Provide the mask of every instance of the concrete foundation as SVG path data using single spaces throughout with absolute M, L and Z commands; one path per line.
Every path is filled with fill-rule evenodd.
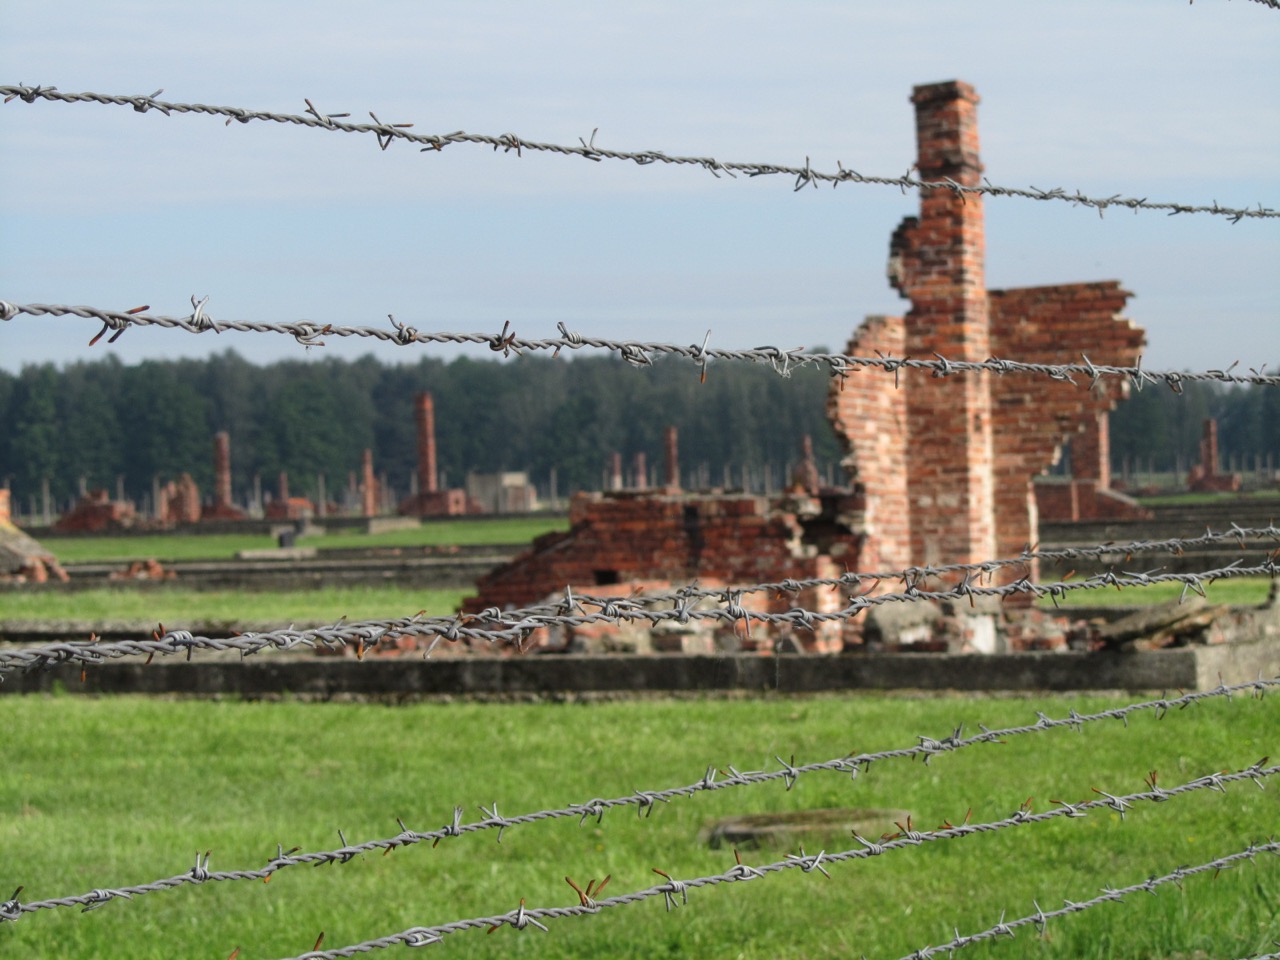
M 730 692 L 794 694 L 881 690 L 1061 692 L 1087 690 L 1192 690 L 1280 675 L 1280 642 L 1270 641 L 1131 653 L 1028 653 L 981 656 L 917 654 L 833 656 L 554 656 L 347 660 L 290 656 L 198 663 L 173 660 L 114 662 L 86 669 L 82 683 L 80 666 L 66 665 L 39 672 L 6 674 L 0 693 L 129 693 L 256 697 L 286 694 L 323 699 L 352 696 L 432 697 L 477 696 L 522 698 L 663 693 Z

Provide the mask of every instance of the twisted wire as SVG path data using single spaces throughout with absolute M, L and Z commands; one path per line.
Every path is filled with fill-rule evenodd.
M 1243 860 L 1252 861 L 1258 853 L 1280 854 L 1280 842 L 1272 841 L 1261 844 L 1250 844 L 1245 850 L 1191 867 L 1182 866 L 1161 877 L 1152 876 L 1145 881 L 1121 888 L 1104 888 L 1103 893 L 1089 900 L 1079 902 L 1065 901 L 1063 907 L 1050 911 L 1043 911 L 1036 902 L 1036 913 L 1008 922 L 1003 919 L 992 927 L 974 934 L 962 935 L 958 933 L 950 942 L 923 948 L 905 956 L 900 960 L 925 960 L 936 955 L 953 952 L 971 944 L 1004 936 L 1014 939 L 1017 928 L 1033 925 L 1042 932 L 1048 920 L 1069 915 L 1109 902 L 1123 902 L 1125 895 L 1144 891 L 1155 894 L 1156 888 L 1169 883 L 1180 885 L 1183 879 L 1211 871 L 1217 872 L 1231 867 Z
M 1274 553 L 1261 564 L 1246 567 L 1238 560 L 1225 567 L 1197 573 L 1100 573 L 1078 581 L 1032 582 L 1024 577 L 1004 586 L 977 586 L 968 574 L 955 586 L 942 590 L 924 590 L 910 578 L 904 592 L 852 595 L 842 609 L 830 613 L 799 607 L 776 613 L 747 610 L 740 605 L 740 590 L 733 588 L 717 591 L 693 589 L 672 594 L 623 598 L 576 595 L 567 589 L 564 601 L 511 611 L 490 608 L 478 614 L 462 614 L 451 618 L 414 616 L 304 629 L 287 628 L 223 638 L 200 636 L 184 630 L 157 631 L 153 640 L 69 641 L 0 651 L 0 674 L 16 669 L 38 669 L 66 663 L 97 665 L 111 659 L 144 655 L 149 658 L 185 653 L 189 659 L 194 650 L 237 651 L 244 657 L 269 649 L 282 651 L 319 645 L 332 649 L 353 643 L 360 655 L 384 642 L 413 637 L 432 637 L 427 657 L 441 640 L 514 644 L 520 648 L 537 629 L 559 626 L 578 627 L 591 624 L 719 622 L 728 625 L 757 623 L 811 630 L 817 624 L 849 620 L 872 607 L 890 603 L 957 600 L 1022 595 L 1051 598 L 1056 605 L 1069 592 L 1113 587 L 1119 590 L 1173 582 L 1183 584 L 1183 598 L 1189 590 L 1205 596 L 1205 583 L 1239 577 L 1278 577 L 1280 570 Z M 716 596 L 722 605 L 712 608 L 697 608 L 698 600 Z M 654 609 L 654 605 L 671 602 L 674 607 Z M 810 581 L 786 581 L 790 588 Z M 598 607 L 597 611 L 585 611 L 584 604 Z
M 823 771 L 843 773 L 855 781 L 877 761 L 920 758 L 926 765 L 933 758 L 982 743 L 1002 743 L 1012 737 L 1061 728 L 1081 731 L 1086 723 L 1119 719 L 1127 726 L 1129 715 L 1152 710 L 1160 720 L 1172 710 L 1181 710 L 1207 699 L 1232 696 L 1247 691 L 1259 698 L 1271 687 L 1280 686 L 1280 679 L 1265 679 L 1136 703 L 1082 715 L 1072 709 L 1066 718 L 1051 718 L 1039 712 L 1035 723 L 994 730 L 980 724 L 981 733 L 964 738 L 962 725 L 940 739 L 918 735 L 916 745 L 842 757 L 800 765 L 777 758 L 783 769 L 773 771 L 740 772 L 731 765 L 726 773 L 710 766 L 701 779 L 686 785 L 656 790 L 638 790 L 632 794 L 609 798 L 595 798 L 582 803 L 505 817 L 500 814 L 496 803 L 490 808 L 479 806 L 484 819 L 463 823 L 463 807 L 455 807 L 451 822 L 436 830 L 414 831 L 399 820 L 400 834 L 349 845 L 340 830 L 341 847 L 333 850 L 285 853 L 282 846 L 264 868 L 209 871 L 208 856 L 197 856 L 193 870 L 151 882 L 111 889 L 96 889 L 85 894 L 19 903 L 16 898 L 0 909 L 0 920 L 17 920 L 22 914 L 61 907 L 95 908 L 115 899 L 126 899 L 188 885 L 243 880 L 265 880 L 288 866 L 342 864 L 363 853 L 391 850 L 496 829 L 498 842 L 508 828 L 551 820 L 578 818 L 580 826 L 593 819 L 598 824 L 609 810 L 635 807 L 638 815 L 651 815 L 657 804 L 704 793 L 782 781 L 789 791 L 803 775 Z M 1260 772 L 1261 762 L 1249 770 L 1267 777 L 1280 767 Z M 1181 789 L 1162 791 L 1153 786 L 1152 795 L 1176 795 Z M 968 827 L 965 832 L 982 832 L 983 825 Z M 1247 771 L 1233 776 L 1239 780 L 1251 774 Z
M 593 161 L 620 160 L 643 166 L 655 163 L 703 168 L 718 178 L 723 173 L 735 178 L 740 173 L 748 177 L 779 175 L 794 178 L 794 190 L 829 182 L 834 187 L 842 183 L 871 184 L 929 191 L 949 191 L 961 196 L 1007 196 L 1043 201 L 1060 201 L 1096 209 L 1100 215 L 1112 207 L 1166 212 L 1170 215 L 1203 213 L 1226 217 L 1234 223 L 1246 218 L 1280 218 L 1280 211 L 1261 206 L 1241 208 L 1223 206 L 1214 201 L 1211 205 L 1161 202 L 1123 196 L 1093 197 L 1063 189 L 1015 188 L 995 185 L 986 180 L 980 185 L 964 185 L 947 178 L 931 182 L 906 175 L 895 177 L 864 175 L 837 162 L 837 172 L 814 170 L 807 156 L 803 167 L 759 162 L 722 162 L 708 156 L 677 156 L 658 151 L 619 151 L 595 146 L 595 133 L 575 146 L 531 141 L 510 132 L 496 136 L 457 131 L 446 134 L 420 134 L 412 132 L 413 123 L 385 123 L 370 111 L 371 124 L 346 122 L 347 113 L 323 114 L 308 101 L 306 114 L 288 114 L 242 108 L 157 100 L 162 89 L 148 96 L 106 94 L 91 92 L 66 93 L 52 86 L 0 85 L 6 103 L 17 98 L 30 104 L 38 100 L 66 103 L 82 102 L 133 107 L 136 112 L 191 113 L 227 117 L 227 123 L 265 121 L 347 133 L 373 134 L 382 151 L 398 140 L 422 145 L 423 152 L 438 152 L 455 143 L 484 145 L 521 156 L 525 150 L 580 157 Z
M 786 350 L 773 346 L 738 349 L 710 348 L 706 343 L 683 346 L 672 343 L 591 337 L 569 330 L 563 322 L 559 324 L 560 337 L 536 339 L 522 338 L 511 332 L 508 322 L 500 333 L 420 331 L 391 317 L 389 328 L 327 324 L 305 320 L 286 322 L 228 320 L 214 320 L 205 309 L 208 298 L 198 301 L 193 297 L 193 313 L 185 317 L 146 314 L 147 306 L 124 311 L 85 306 L 0 301 L 0 320 L 11 320 L 20 315 L 87 318 L 103 322 L 103 329 L 89 341 L 91 346 L 110 331 L 109 343 L 115 342 L 128 328 L 152 326 L 194 333 L 233 331 L 287 335 L 306 347 L 323 347 L 323 337 L 368 338 L 403 346 L 435 344 L 480 345 L 507 356 L 528 352 L 594 349 L 615 353 L 634 367 L 650 366 L 656 356 L 674 356 L 689 360 L 704 371 L 712 360 L 768 364 L 783 378 L 802 366 L 826 366 L 832 375 L 843 378 L 867 368 L 895 374 L 902 369 L 928 370 L 934 378 L 984 371 L 998 374 L 1025 373 L 1069 383 L 1093 386 L 1104 378 L 1125 378 L 1138 390 L 1147 384 L 1162 382 L 1178 393 L 1185 382 L 1210 381 L 1236 384 L 1279 385 L 1280 375 L 1266 374 L 1265 365 L 1246 374 L 1233 373 L 1236 363 L 1227 369 L 1192 372 L 1143 370 L 1140 359 L 1134 367 L 1094 364 L 1083 354 L 1081 362 L 1057 364 L 1032 363 L 994 357 L 979 361 L 953 360 L 935 352 L 934 359 L 884 356 L 869 357 L 835 353 L 806 352 L 801 348 Z

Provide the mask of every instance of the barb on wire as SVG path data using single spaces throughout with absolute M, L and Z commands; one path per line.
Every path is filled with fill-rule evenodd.
M 1276 557 L 1270 554 L 1262 563 L 1246 567 L 1239 562 L 1199 573 L 1100 573 L 1080 580 L 1039 583 L 1023 578 L 1002 586 L 976 586 L 969 576 L 949 589 L 923 590 L 915 573 L 908 570 L 906 591 L 852 596 L 841 610 L 825 612 L 796 607 L 783 612 L 748 611 L 736 601 L 750 587 L 712 591 L 689 587 L 672 594 L 646 595 L 624 598 L 572 594 L 572 604 L 563 602 L 507 611 L 492 608 L 479 614 L 463 614 L 451 618 L 415 616 L 302 629 L 286 628 L 225 638 L 202 637 L 185 630 L 156 631 L 152 640 L 130 640 L 100 643 L 94 638 L 0 651 L 0 674 L 16 669 L 39 669 L 65 663 L 97 665 L 111 659 L 145 655 L 149 658 L 185 653 L 189 658 L 195 650 L 236 651 L 245 657 L 268 649 L 283 650 L 320 645 L 332 649 L 354 642 L 361 651 L 373 648 L 382 642 L 411 637 L 431 637 L 431 650 L 440 640 L 515 644 L 521 648 L 534 632 L 545 627 L 614 623 L 716 621 L 730 625 L 756 623 L 810 630 L 815 623 L 844 622 L 874 606 L 904 602 L 962 600 L 980 596 L 1008 598 L 1017 595 L 1051 598 L 1055 604 L 1069 592 L 1113 587 L 1117 589 L 1181 582 L 1186 590 L 1204 591 L 1204 584 L 1220 579 L 1280 576 Z M 783 581 L 777 588 L 787 590 L 830 580 Z M 694 609 L 693 602 L 698 596 L 718 599 L 717 607 Z M 584 605 L 596 606 L 597 611 L 586 611 Z
M 373 134 L 380 149 L 385 150 L 395 139 L 421 145 L 423 152 L 438 152 L 455 143 L 485 145 L 521 156 L 525 150 L 586 158 L 598 162 L 605 159 L 627 161 L 643 166 L 655 163 L 699 167 L 718 177 L 720 173 L 753 177 L 774 175 L 792 178 L 796 191 L 807 185 L 854 183 L 933 191 L 948 191 L 963 197 L 981 195 L 1015 197 L 1043 201 L 1059 201 L 1103 211 L 1113 207 L 1166 212 L 1171 215 L 1201 213 L 1227 217 L 1234 223 L 1247 218 L 1277 218 L 1280 211 L 1261 206 L 1245 207 L 1164 202 L 1120 196 L 1090 197 L 1076 190 L 1002 187 L 986 181 L 979 185 L 964 185 L 948 178 L 932 182 L 905 175 L 897 177 L 866 175 L 838 164 L 836 173 L 814 170 L 807 156 L 803 167 L 759 162 L 724 162 L 708 156 L 679 156 L 657 151 L 619 151 L 596 146 L 594 130 L 589 142 L 580 139 L 578 146 L 533 141 L 510 133 L 494 136 L 457 131 L 446 134 L 421 134 L 410 131 L 412 124 L 385 124 L 371 112 L 372 124 L 341 121 L 344 114 L 319 114 L 308 99 L 305 114 L 290 114 L 190 103 L 158 101 L 152 96 L 113 95 L 90 92 L 63 92 L 54 87 L 19 85 L 0 86 L 6 103 L 17 98 L 32 104 L 38 99 L 54 102 L 129 106 L 141 113 L 153 108 L 165 113 L 191 113 L 227 117 L 227 123 L 259 121 L 296 125 L 337 132 Z
M 519 909 L 505 914 L 460 920 L 428 927 L 418 927 L 333 950 L 304 954 L 290 960 L 337 960 L 424 938 L 437 943 L 447 935 L 485 927 L 491 932 L 507 924 L 521 930 L 530 924 L 547 933 L 548 929 L 541 921 L 593 915 L 604 910 L 662 897 L 670 911 L 678 895 L 685 904 L 690 890 L 738 882 L 747 882 L 787 871 L 813 872 L 821 863 L 830 865 L 866 859 L 910 847 L 1064 818 L 1084 818 L 1093 810 L 1113 807 L 1113 803 L 1163 802 L 1183 794 L 1246 779 L 1255 780 L 1280 772 L 1280 766 L 1263 768 L 1260 763 L 1235 774 L 1213 774 L 1166 790 L 1150 791 L 1071 805 L 1037 814 L 1022 808 L 1003 820 L 920 831 L 907 826 L 875 843 L 854 834 L 861 847 L 834 853 L 788 855 L 785 859 L 757 866 L 745 865 L 735 850 L 735 864 L 722 873 L 675 882 L 666 871 L 654 869 L 667 882 L 608 898 L 585 898 L 579 890 L 579 903 L 566 907 L 527 908 L 522 900 Z M 1208 871 L 1225 869 L 1239 861 L 1256 857 L 1260 853 L 1280 851 L 1280 842 L 1250 844 L 1245 850 L 1216 859 L 1200 867 L 1180 867 L 1165 878 L 1152 877 L 1143 883 L 1120 891 L 1108 890 L 1103 896 L 1082 904 L 1069 904 L 1060 911 L 1039 913 L 1030 919 L 997 925 L 998 934 L 990 931 L 927 950 L 939 952 L 958 948 L 957 941 L 971 942 L 1001 934 L 1011 936 L 1013 928 L 1077 911 L 1140 890 L 1154 891 L 1157 886 Z M 926 957 L 932 954 L 919 951 L 911 957 Z
M 1171 883 L 1180 885 L 1184 879 L 1211 871 L 1215 874 L 1246 860 L 1251 861 L 1260 853 L 1280 854 L 1280 842 L 1270 841 L 1265 843 L 1251 844 L 1243 850 L 1192 867 L 1180 866 L 1162 876 L 1151 876 L 1145 881 L 1121 888 L 1105 888 L 1101 894 L 1088 900 L 1076 902 L 1064 901 L 1064 907 L 1045 912 L 1036 902 L 1036 913 L 1011 921 L 1001 920 L 988 929 L 969 935 L 957 934 L 951 941 L 917 950 L 905 956 L 900 960 L 922 960 L 942 954 L 949 954 L 972 944 L 1001 937 L 1014 938 L 1016 929 L 1032 926 L 1041 931 L 1049 920 L 1069 915 L 1109 902 L 1122 902 L 1125 896 L 1143 891 L 1154 895 L 1158 887 Z
M 607 811 L 634 806 L 639 814 L 677 798 L 691 798 L 701 793 L 781 781 L 789 788 L 800 776 L 821 771 L 836 772 L 856 780 L 876 761 L 921 758 L 926 764 L 933 757 L 983 743 L 1001 743 L 1013 737 L 1062 728 L 1079 730 L 1087 723 L 1116 718 L 1127 725 L 1130 714 L 1152 710 L 1160 719 L 1174 709 L 1183 709 L 1202 701 L 1248 691 L 1260 696 L 1269 688 L 1280 685 L 1280 679 L 1258 680 L 1179 696 L 1135 703 L 1082 716 L 1072 710 L 1068 717 L 1055 719 L 1040 714 L 1034 724 L 993 730 L 980 725 L 981 733 L 965 738 L 961 726 L 939 739 L 920 735 L 916 745 L 848 756 L 803 765 L 781 762 L 781 771 L 738 772 L 732 765 L 722 780 L 713 766 L 693 784 L 658 790 L 641 790 L 614 798 L 597 798 L 569 806 L 504 817 L 499 815 L 496 803 L 491 808 L 481 805 L 482 820 L 463 823 L 463 809 L 455 806 L 451 822 L 436 830 L 413 831 L 400 822 L 401 832 L 393 836 L 349 845 L 342 831 L 337 832 L 343 846 L 333 850 L 308 852 L 278 850 L 263 868 L 214 872 L 208 869 L 208 854 L 192 871 L 147 883 L 67 897 L 19 903 L 17 895 L 0 908 L 0 920 L 15 920 L 23 914 L 41 910 L 105 903 L 113 899 L 128 899 L 185 885 L 242 880 L 266 880 L 288 866 L 343 864 L 362 854 L 429 843 L 433 846 L 446 839 L 496 829 L 498 843 L 508 828 L 550 820 L 577 818 L 580 826 L 589 819 L 600 822 Z M 1147 792 L 1126 798 L 1107 795 L 1086 803 L 1063 806 L 1054 816 L 1083 816 L 1079 811 L 1149 799 L 1155 801 L 1194 789 L 1220 789 L 1226 783 L 1251 778 L 1261 786 L 1261 777 L 1273 775 L 1280 767 L 1263 768 L 1264 760 L 1234 775 L 1213 774 L 1177 788 L 1160 788 L 1150 777 Z M 946 825 L 955 837 L 992 829 L 989 825 Z M 829 859 L 824 852 L 800 864 L 808 872 Z M 1021 823 L 1049 817 L 1045 814 L 1031 815 L 1025 812 L 1016 815 Z M 668 892 L 673 896 L 684 892 L 672 887 Z
M 215 325 L 200 309 L 186 317 L 146 314 L 140 310 L 116 311 L 91 306 L 35 303 L 21 304 L 0 300 L 0 319 L 11 320 L 19 316 L 83 317 L 103 322 L 103 330 L 89 342 L 92 346 L 107 330 L 113 331 L 112 342 L 131 326 L 151 326 L 194 333 L 228 330 L 289 336 L 304 346 L 323 346 L 322 336 L 374 339 L 398 345 L 465 344 L 485 346 L 506 356 L 527 352 L 595 349 L 615 353 L 635 367 L 650 366 L 655 354 L 688 359 L 704 373 L 712 359 L 769 364 L 780 376 L 789 377 L 791 369 L 807 366 L 827 366 L 833 375 L 844 376 L 861 369 L 876 369 L 898 375 L 902 368 L 931 372 L 935 377 L 975 372 L 1024 373 L 1088 387 L 1105 377 L 1126 379 L 1139 389 L 1147 383 L 1163 382 L 1177 391 L 1187 381 L 1211 381 L 1238 384 L 1280 385 L 1280 376 L 1258 369 L 1242 375 L 1230 369 L 1193 372 L 1143 370 L 1140 363 L 1127 367 L 1094 364 L 1084 357 L 1081 363 L 1045 364 L 995 358 L 979 361 L 952 360 L 935 353 L 935 359 L 897 358 L 881 354 L 875 357 L 787 350 L 772 346 L 738 349 L 708 347 L 710 330 L 701 344 L 685 345 L 591 337 L 569 331 L 561 324 L 559 337 L 537 339 L 517 337 L 507 322 L 500 333 L 422 331 L 391 318 L 391 329 L 381 326 L 320 325 L 308 320 L 284 322 L 223 320 Z

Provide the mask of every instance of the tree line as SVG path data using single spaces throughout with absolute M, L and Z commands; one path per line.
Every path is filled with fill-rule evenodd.
M 613 357 L 490 359 L 424 357 L 413 365 L 383 364 L 370 355 L 356 360 L 284 361 L 258 367 L 230 350 L 206 359 L 151 361 L 126 366 L 113 356 L 64 366 L 29 365 L 16 374 L 0 372 L 0 481 L 7 480 L 19 505 L 40 494 L 46 480 L 55 503 L 66 504 L 85 485 L 114 491 L 120 477 L 127 497 L 142 501 L 154 484 L 188 471 L 206 492 L 212 490 L 212 434 L 230 432 L 234 491 L 243 500 L 256 475 L 269 490 L 282 470 L 290 475 L 291 492 L 314 495 L 317 475 L 324 474 L 331 494 L 359 467 L 364 448 L 372 448 L 376 471 L 404 493 L 417 463 L 414 396 L 429 389 L 435 400 L 438 463 L 448 486 L 461 486 L 468 472 L 526 471 L 545 494 L 554 469 L 558 494 L 600 487 L 611 452 L 620 452 L 629 471 L 635 452 L 644 451 L 651 469 L 661 471 L 664 427 L 678 426 L 682 468 L 700 471 L 709 484 L 740 483 L 745 465 L 758 485 L 767 464 L 775 489 L 798 458 L 803 436 L 811 435 L 821 473 L 839 478 L 840 447 L 825 416 L 829 377 L 823 368 L 802 367 L 783 380 L 769 366 L 717 363 L 702 384 L 698 368 L 676 358 L 661 358 L 644 371 Z M 1155 384 L 1138 391 L 1111 416 L 1112 456 L 1117 472 L 1127 462 L 1140 469 L 1183 470 L 1197 462 L 1202 420 L 1215 417 L 1223 459 L 1280 463 L 1280 389 L 1186 382 L 1181 396 Z
M 84 485 L 114 492 L 121 477 L 126 496 L 140 502 L 151 492 L 154 478 L 168 480 L 188 471 L 205 492 L 211 491 L 213 433 L 230 432 L 234 496 L 242 502 L 257 475 L 270 491 L 280 472 L 288 472 L 291 494 L 315 495 L 319 473 L 332 497 L 360 467 L 363 450 L 372 448 L 375 470 L 404 495 L 417 464 L 414 395 L 429 390 L 434 398 L 438 465 L 447 486 L 462 486 L 469 472 L 527 471 L 545 495 L 553 468 L 560 497 L 579 489 L 599 489 L 612 452 L 620 452 L 628 474 L 637 451 L 661 477 L 664 429 L 671 424 L 680 430 L 680 460 L 684 474 L 700 469 L 712 485 L 722 483 L 726 466 L 735 485 L 748 465 L 759 483 L 768 464 L 776 489 L 788 464 L 798 461 L 803 435 L 811 435 L 820 466 L 833 469 L 841 453 L 823 411 L 828 378 L 817 368 L 798 369 L 785 381 L 766 366 L 717 364 L 701 384 L 698 367 L 667 357 L 640 371 L 613 357 L 490 359 L 424 357 L 412 365 L 382 364 L 370 355 L 356 360 L 282 361 L 258 367 L 230 350 L 207 359 L 151 361 L 126 366 L 113 357 L 59 367 L 50 364 L 25 366 L 17 375 L 0 372 L 0 481 L 8 480 L 17 505 L 26 505 L 47 480 L 54 501 L 63 506 Z

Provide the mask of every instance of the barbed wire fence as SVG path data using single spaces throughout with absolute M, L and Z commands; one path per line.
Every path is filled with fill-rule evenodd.
M 1112 558 L 1150 552 L 1181 553 L 1189 548 L 1234 541 L 1240 546 L 1280 544 L 1280 528 L 1235 526 L 1198 537 L 1048 550 L 1031 549 L 1006 559 L 714 588 L 691 585 L 669 592 L 623 598 L 576 593 L 567 585 L 563 598 L 527 608 L 448 617 L 409 616 L 215 638 L 159 628 L 151 641 L 97 642 L 95 638 L 0 651 L 0 681 L 6 672 L 73 664 L 95 666 L 112 659 L 235 650 L 239 654 L 353 645 L 359 654 L 403 637 L 431 638 L 427 654 L 442 640 L 523 645 L 533 632 L 550 626 L 708 621 L 812 628 L 817 623 L 846 620 L 881 604 L 1021 596 L 1059 600 L 1071 591 L 1182 584 L 1182 599 L 1223 578 L 1278 577 L 1276 548 L 1252 566 L 1241 561 L 1196 573 L 1108 571 L 1078 580 L 1040 583 L 1025 576 L 1003 585 L 989 585 L 993 572 L 1043 559 Z M 1036 364 L 995 357 L 979 362 L 932 358 L 865 357 L 764 347 L 735 351 L 709 347 L 710 334 L 693 346 L 585 336 L 560 325 L 558 338 L 520 338 L 507 326 L 499 333 L 422 332 L 389 316 L 389 327 L 212 319 L 205 300 L 193 299 L 189 316 L 151 315 L 149 305 L 122 311 L 96 307 L 0 301 L 0 319 L 77 316 L 103 324 L 90 346 L 108 334 L 112 343 L 132 327 L 152 326 L 195 334 L 228 330 L 289 336 L 305 347 L 323 347 L 325 337 L 361 337 L 396 345 L 477 344 L 509 357 L 542 351 L 605 350 L 641 368 L 658 356 L 681 356 L 705 372 L 711 361 L 766 363 L 783 377 L 802 365 L 824 365 L 838 378 L 863 369 L 896 375 L 903 369 L 929 370 L 936 378 L 982 372 L 1044 377 L 1091 387 L 1104 378 L 1124 378 L 1137 388 L 1160 382 L 1176 391 L 1189 380 L 1277 387 L 1280 377 L 1262 369 L 1162 372 L 1081 362 Z M 961 727 L 940 738 L 921 736 L 910 746 L 798 765 L 778 758 L 779 770 L 746 772 L 709 768 L 697 782 L 508 816 L 482 804 L 482 819 L 464 822 L 464 808 L 455 807 L 451 822 L 436 830 L 415 831 L 401 821 L 398 835 L 349 844 L 341 831 L 336 850 L 278 852 L 262 867 L 215 872 L 199 853 L 190 871 L 153 881 L 46 899 L 0 902 L 0 924 L 69 906 L 85 910 L 181 887 L 264 879 L 295 865 L 345 864 L 362 854 L 498 831 L 559 819 L 600 822 L 609 811 L 630 807 L 646 818 L 672 799 L 781 781 L 789 791 L 801 777 L 827 771 L 860 780 L 875 761 L 932 757 L 1021 735 L 1083 726 L 1148 710 L 1159 717 L 1211 699 L 1246 693 L 1259 699 L 1280 680 L 1261 677 L 1254 681 L 1138 702 L 1096 713 L 1051 718 L 1040 712 L 1035 723 L 965 736 Z M 791 176 L 795 189 L 848 183 L 1071 203 L 1082 207 L 1221 216 L 1233 221 L 1280 218 L 1275 209 L 1171 202 L 1063 191 L 864 175 L 838 164 L 835 173 L 802 167 L 599 148 L 593 135 L 575 146 L 531 141 L 513 134 L 417 134 L 409 123 L 348 123 L 346 113 L 324 114 L 308 100 L 305 115 L 162 101 L 157 97 L 58 92 L 55 86 L 0 85 L 5 100 L 128 106 L 139 113 L 204 114 L 242 123 L 258 121 L 374 136 L 381 151 L 400 140 L 432 153 L 456 145 L 479 145 L 521 156 L 526 149 L 592 160 L 700 167 L 715 176 Z M 661 899 L 668 911 L 685 906 L 692 891 L 787 873 L 828 874 L 827 867 L 882 856 L 902 849 L 1107 811 L 1123 815 L 1135 805 L 1165 803 L 1199 791 L 1223 793 L 1246 780 L 1262 788 L 1280 769 L 1265 758 L 1234 772 L 1211 772 L 1172 787 L 1160 787 L 1151 774 L 1145 792 L 1110 794 L 1033 813 L 1028 803 L 1004 819 L 919 830 L 910 821 L 877 840 L 854 835 L 857 846 L 836 852 L 800 853 L 754 866 L 737 861 L 725 871 L 681 880 L 655 866 L 663 883 L 604 898 L 594 881 L 583 889 L 569 880 L 578 901 L 567 906 L 528 907 L 402 931 L 334 949 L 315 949 L 294 959 L 349 957 L 396 945 L 429 946 L 466 930 L 549 930 L 546 922 L 592 916 L 609 909 Z M 1177 866 L 1128 886 L 1106 887 L 1096 896 L 996 924 L 908 954 L 912 959 L 951 954 L 972 944 L 1015 936 L 1017 931 L 1109 903 L 1280 852 L 1280 840 L 1256 840 L 1194 866 Z M 775 614 L 748 609 L 741 602 L 751 593 L 794 595 L 817 586 L 845 591 L 841 610 L 824 612 L 799 606 Z M 899 591 L 872 592 L 891 581 L 903 583 Z M 942 587 L 935 582 L 959 575 L 958 583 Z M 1274 8 L 1277 0 L 1254 0 Z
M 0 85 L 4 103 L 45 101 L 64 104 L 85 103 L 131 107 L 139 115 L 154 110 L 167 116 L 189 113 L 225 117 L 226 124 L 260 122 L 294 125 L 316 130 L 373 135 L 382 152 L 397 140 L 419 145 L 423 153 L 440 152 L 448 146 L 466 144 L 485 146 L 521 157 L 525 151 L 571 156 L 598 162 L 606 160 L 626 161 L 641 166 L 656 164 L 699 167 L 719 178 L 722 173 L 730 177 L 784 176 L 794 179 L 794 189 L 850 183 L 896 187 L 901 190 L 948 191 L 961 196 L 1003 196 L 1042 201 L 1060 201 L 1096 209 L 1100 215 L 1111 207 L 1179 214 L 1207 214 L 1225 217 L 1236 223 L 1244 219 L 1271 219 L 1280 217 L 1280 211 L 1262 206 L 1232 207 L 1217 204 L 1167 202 L 1122 196 L 1094 197 L 1062 189 L 1018 188 L 991 184 L 963 185 L 952 180 L 926 181 L 905 174 L 897 177 L 864 175 L 838 163 L 836 172 L 814 170 L 807 156 L 803 167 L 755 161 L 721 161 L 709 156 L 670 155 L 659 150 L 621 151 L 596 146 L 594 133 L 576 146 L 527 140 L 513 133 L 490 135 L 457 131 L 445 134 L 412 133 L 413 123 L 385 123 L 370 110 L 371 123 L 347 122 L 350 113 L 323 113 L 308 100 L 306 114 L 291 114 L 234 107 L 158 100 L 162 88 L 147 96 L 58 91 L 55 86 Z

